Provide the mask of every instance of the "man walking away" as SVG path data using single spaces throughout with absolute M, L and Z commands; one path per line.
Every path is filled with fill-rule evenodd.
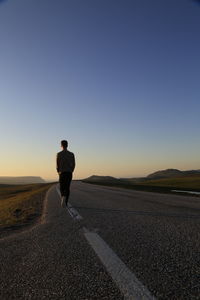
M 57 153 L 57 160 L 56 158 L 57 166 L 57 171 L 59 175 L 59 179 L 61 196 L 61 206 L 63 207 L 65 202 L 66 203 L 66 207 L 69 198 L 70 192 L 70 186 L 72 178 L 72 174 L 75 168 L 75 158 L 73 153 L 67 150 L 68 144 L 67 140 L 62 140 L 61 142 L 61 146 L 63 149 L 62 151 Z

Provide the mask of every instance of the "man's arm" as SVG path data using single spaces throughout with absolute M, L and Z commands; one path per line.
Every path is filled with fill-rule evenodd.
M 75 157 L 73 153 L 72 158 L 72 173 L 74 171 L 75 167 L 76 163 L 75 165 Z
M 59 162 L 58 155 L 57 153 L 56 160 L 56 169 L 59 174 Z

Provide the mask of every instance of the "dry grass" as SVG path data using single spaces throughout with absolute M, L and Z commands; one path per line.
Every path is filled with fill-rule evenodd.
M 149 180 L 142 183 L 140 184 L 143 185 L 163 187 L 177 188 L 182 189 L 187 189 L 200 190 L 200 175 L 191 175 L 189 176 L 179 177 L 162 179 L 156 180 Z
M 10 227 L 18 225 L 30 223 L 31 222 L 40 215 L 42 210 L 44 197 L 46 192 L 52 184 L 34 184 L 30 185 L 16 185 L 12 186 L 4 185 L 0 185 L 0 228 Z

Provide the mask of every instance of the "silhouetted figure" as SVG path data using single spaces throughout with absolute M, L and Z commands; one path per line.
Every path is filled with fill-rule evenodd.
M 74 170 L 75 166 L 75 158 L 73 153 L 67 150 L 68 144 L 67 140 L 62 140 L 61 142 L 61 146 L 63 149 L 61 152 L 57 153 L 57 160 L 56 158 L 57 164 L 57 171 L 59 175 L 59 179 L 61 196 L 62 201 L 61 202 L 62 207 L 63 207 L 65 202 L 67 206 L 67 204 L 70 193 L 70 186 L 72 178 L 72 174 Z

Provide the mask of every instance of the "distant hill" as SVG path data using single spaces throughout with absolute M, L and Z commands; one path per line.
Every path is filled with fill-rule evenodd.
M 200 170 L 193 170 L 185 171 L 181 171 L 177 169 L 165 169 L 167 170 L 163 170 L 155 172 L 147 176 L 146 179 L 150 180 L 153 179 L 159 179 L 166 178 L 179 177 L 191 175 L 195 175 L 200 174 Z
M 110 176 L 103 176 L 93 175 L 87 178 L 82 180 L 84 182 L 105 182 L 109 183 L 118 182 L 118 179 L 115 178 Z
M 0 176 L 0 184 L 28 184 L 41 183 L 45 183 L 45 180 L 40 177 L 36 176 L 28 176 L 16 177 L 4 176 Z

